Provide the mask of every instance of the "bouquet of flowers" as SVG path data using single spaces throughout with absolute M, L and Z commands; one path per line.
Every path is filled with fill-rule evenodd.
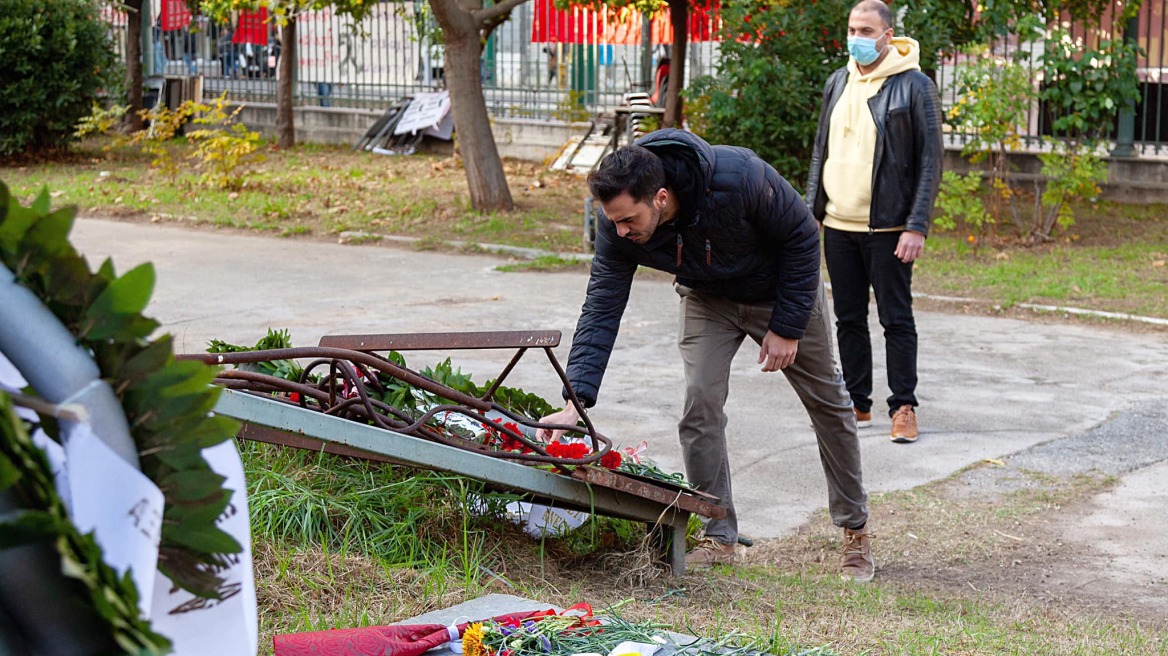
M 609 653 L 619 645 L 627 645 L 620 652 L 651 654 L 670 641 L 660 635 L 664 626 L 649 622 L 633 623 L 616 616 L 607 616 L 602 620 L 594 617 L 589 604 L 579 604 L 558 614 L 550 610 L 522 619 L 505 618 L 470 624 L 463 633 L 462 644 L 464 656 L 569 656 L 585 653 Z

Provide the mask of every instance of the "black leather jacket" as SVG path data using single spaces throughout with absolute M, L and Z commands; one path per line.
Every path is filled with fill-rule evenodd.
M 923 73 L 914 70 L 900 73 L 888 78 L 868 103 L 877 128 L 869 229 L 902 228 L 927 235 L 931 222 L 931 214 L 941 181 L 943 153 L 940 104 L 935 84 Z M 827 200 L 821 181 L 822 171 L 827 158 L 827 145 L 831 114 L 847 83 L 848 71 L 846 67 L 834 71 L 826 83 L 811 163 L 806 198 L 816 219 L 823 222 Z
M 596 252 L 592 264 L 586 299 L 573 338 L 567 368 L 569 382 L 586 406 L 593 406 L 616 339 L 636 269 L 641 265 L 674 274 L 678 283 L 697 291 L 742 302 L 775 304 L 768 329 L 785 338 L 801 339 L 812 314 L 820 283 L 820 251 L 818 227 L 801 197 L 778 172 L 746 148 L 709 144 L 687 131 L 668 129 L 651 133 L 636 142 L 665 160 L 672 148 L 687 148 L 696 154 L 701 171 L 701 189 L 693 190 L 698 201 L 692 216 L 661 225 L 645 245 L 618 236 L 614 224 L 600 213 L 597 222 Z M 686 198 L 688 190 L 670 190 Z

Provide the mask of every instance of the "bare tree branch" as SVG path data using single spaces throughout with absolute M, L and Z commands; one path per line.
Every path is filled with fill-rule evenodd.
M 504 1 L 474 12 L 474 18 L 481 23 L 500 16 L 506 16 L 513 9 L 527 1 L 528 0 L 502 0 Z

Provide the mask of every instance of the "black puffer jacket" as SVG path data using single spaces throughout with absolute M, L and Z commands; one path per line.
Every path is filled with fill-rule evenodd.
M 943 152 L 940 105 L 935 84 L 920 71 L 907 71 L 888 78 L 877 93 L 867 102 L 877 128 L 869 225 L 872 230 L 901 228 L 928 235 L 932 210 L 941 183 Z M 848 69 L 843 67 L 832 74 L 826 83 L 811 163 L 806 198 L 817 220 L 822 221 L 826 213 L 827 197 L 822 184 L 822 171 L 828 157 L 827 143 L 831 114 L 847 83 Z
M 775 302 L 769 330 L 785 338 L 802 339 L 816 300 L 820 273 L 819 228 L 799 194 L 769 165 L 745 147 L 712 146 L 689 132 L 669 129 L 652 133 L 637 141 L 667 162 L 682 147 L 696 152 L 703 189 L 670 190 L 677 198 L 697 198 L 700 205 L 696 209 L 683 207 L 677 219 L 661 225 L 644 246 L 618 236 L 614 224 L 602 215 L 598 220 L 596 246 L 586 298 L 572 344 L 567 372 L 574 390 L 588 407 L 594 403 L 611 353 L 636 269 L 641 265 L 675 274 L 677 282 L 695 290 L 744 302 Z

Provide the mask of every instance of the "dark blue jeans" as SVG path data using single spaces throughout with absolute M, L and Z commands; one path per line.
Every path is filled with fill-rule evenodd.
M 872 352 L 868 326 L 869 288 L 874 292 L 879 317 L 886 343 L 886 365 L 891 395 L 888 400 L 890 414 L 903 405 L 918 406 L 915 391 L 917 383 L 917 335 L 912 308 L 911 283 L 913 265 L 902 262 L 894 255 L 901 232 L 868 233 L 864 232 L 848 232 L 824 228 L 824 253 L 831 284 L 842 369 L 848 391 L 857 410 L 867 412 L 872 409 L 873 373 Z

